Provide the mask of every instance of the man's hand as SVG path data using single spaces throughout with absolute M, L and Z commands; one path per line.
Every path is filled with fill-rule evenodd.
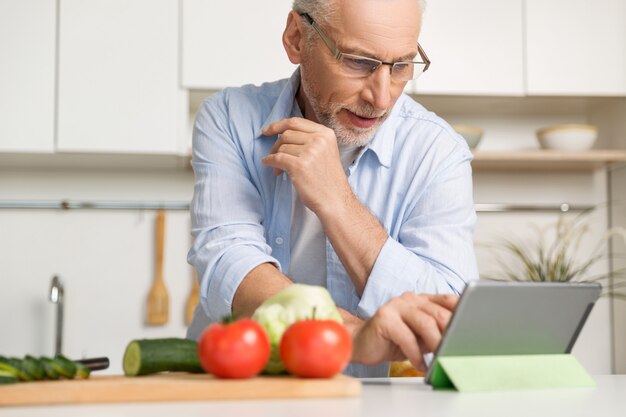
M 281 171 L 287 172 L 304 205 L 317 214 L 322 209 L 330 211 L 350 198 L 354 198 L 340 160 L 336 137 L 333 130 L 317 123 L 303 118 L 289 118 L 280 120 L 265 127 L 263 131 L 264 135 L 269 136 L 279 134 L 280 138 L 276 142 L 269 153 L 263 160 L 264 164 L 273 167 L 276 175 L 280 175 Z
M 280 120 L 265 127 L 263 135 L 270 135 L 280 134 L 280 138 L 276 141 L 269 154 L 263 159 L 263 163 L 274 168 L 277 176 L 282 170 L 287 172 L 303 204 L 315 213 L 322 224 L 325 233 L 349 275 L 359 295 L 361 295 L 380 251 L 389 236 L 378 221 L 358 199 L 351 189 L 341 163 L 336 137 L 333 130 L 307 119 L 299 118 L 289 118 Z
M 459 297 L 452 295 L 422 295 L 408 292 L 391 300 L 379 309 L 373 317 L 356 327 L 353 334 L 354 346 L 352 361 L 358 363 L 370 365 L 378 364 L 383 362 L 408 359 L 417 369 L 426 370 L 422 355 L 435 351 L 447 326 L 458 301 Z

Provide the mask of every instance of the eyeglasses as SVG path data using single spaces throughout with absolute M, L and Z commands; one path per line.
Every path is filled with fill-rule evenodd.
M 429 68 L 431 62 L 428 58 L 421 46 L 417 44 L 419 54 L 422 61 L 410 61 L 388 62 L 366 57 L 341 52 L 337 48 L 324 33 L 319 26 L 308 13 L 300 13 L 300 16 L 308 22 L 315 30 L 340 64 L 343 71 L 346 75 L 357 78 L 364 78 L 369 76 L 377 70 L 382 65 L 390 65 L 390 70 L 391 78 L 396 81 L 409 81 L 417 78 Z

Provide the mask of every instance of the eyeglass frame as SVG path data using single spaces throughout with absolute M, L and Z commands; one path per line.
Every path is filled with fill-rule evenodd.
M 297 13 L 312 26 L 321 38 L 324 43 L 329 49 L 337 61 L 341 61 L 342 57 L 345 55 L 352 57 L 368 59 L 380 63 L 373 70 L 370 75 L 378 69 L 382 65 L 390 65 L 390 75 L 394 65 L 403 63 L 424 64 L 424 68 L 420 74 L 426 72 L 429 67 L 431 62 L 423 49 L 419 43 L 417 43 L 418 53 L 423 61 L 405 61 L 389 62 L 374 58 L 368 57 L 364 57 L 352 54 L 347 54 L 340 51 L 337 47 L 324 33 L 321 28 L 309 14 L 305 12 Z M 419 77 L 419 75 L 412 79 L 414 80 Z

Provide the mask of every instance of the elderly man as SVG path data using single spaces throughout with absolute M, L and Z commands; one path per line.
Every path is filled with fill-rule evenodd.
M 325 286 L 334 298 L 354 339 L 353 358 L 347 373 L 358 376 L 387 376 L 389 361 L 407 358 L 416 366 L 423 369 L 423 354 L 435 350 L 462 290 L 477 274 L 472 238 L 476 215 L 472 203 L 471 154 L 462 139 L 442 120 L 402 93 L 406 84 L 427 69 L 430 61 L 418 43 L 423 2 L 412 0 L 295 0 L 282 38 L 289 61 L 300 66 L 289 80 L 225 90 L 205 100 L 195 123 L 193 163 L 196 182 L 192 213 L 194 244 L 188 258 L 197 269 L 201 280 L 201 301 L 188 335 L 196 339 L 207 324 L 231 313 L 247 317 L 269 296 L 295 282 Z

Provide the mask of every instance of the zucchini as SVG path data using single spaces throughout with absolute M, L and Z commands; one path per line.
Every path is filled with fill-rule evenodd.
M 133 340 L 128 344 L 124 354 L 123 363 L 123 367 L 125 375 L 130 376 L 136 376 L 145 375 L 162 372 L 183 372 L 200 373 L 204 372 L 199 361 L 197 351 L 197 342 L 189 339 L 171 338 L 164 339 L 149 339 Z

